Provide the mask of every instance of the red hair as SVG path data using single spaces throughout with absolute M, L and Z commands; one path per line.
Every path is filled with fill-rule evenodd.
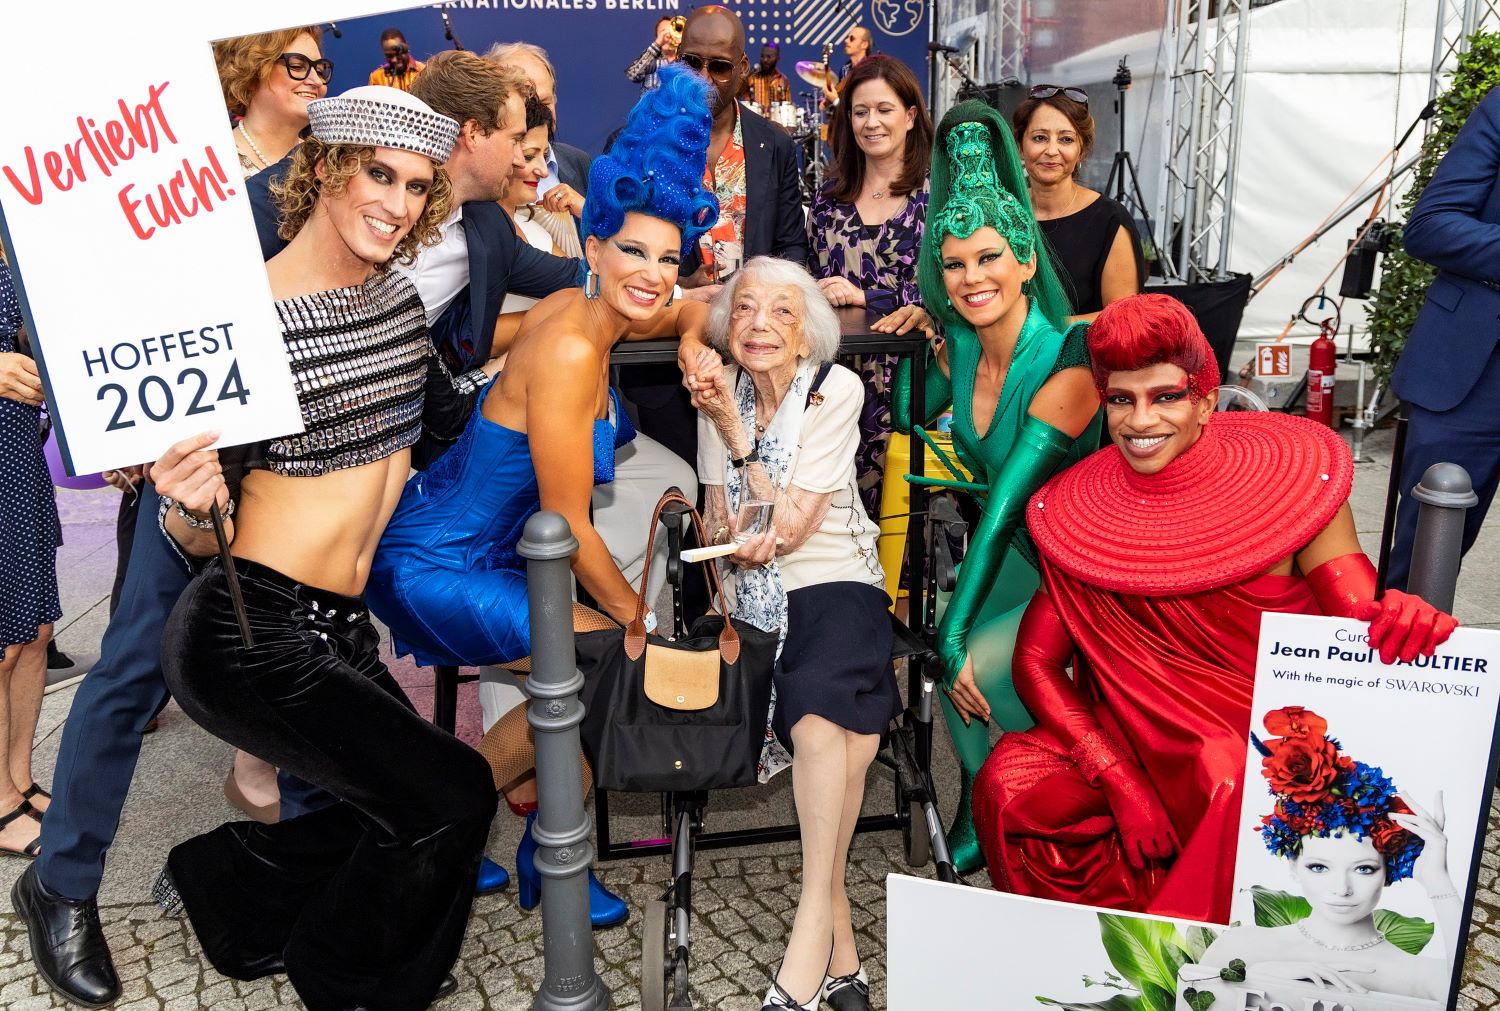
M 1188 374 L 1190 396 L 1194 399 L 1202 399 L 1220 385 L 1221 377 L 1213 351 L 1192 313 L 1182 302 L 1163 294 L 1139 294 L 1111 302 L 1088 328 L 1087 341 L 1095 386 L 1102 398 L 1112 372 L 1135 371 L 1163 363 L 1178 365 Z

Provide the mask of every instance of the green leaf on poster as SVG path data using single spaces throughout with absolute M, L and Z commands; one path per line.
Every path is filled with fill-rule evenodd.
M 1183 1000 L 1191 1011 L 1207 1011 L 1216 1002 L 1216 997 L 1212 992 L 1188 987 L 1183 992 Z
M 1388 942 L 1411 955 L 1418 955 L 1430 941 L 1434 933 L 1434 924 L 1419 918 L 1409 917 L 1384 909 L 1377 909 L 1374 914 L 1374 927 L 1383 934 Z
M 1255 925 L 1261 927 L 1275 927 L 1291 925 L 1304 919 L 1311 913 L 1311 906 L 1305 898 L 1283 891 L 1275 890 L 1259 886 L 1252 886 L 1251 890 L 1254 906 Z
M 1099 917 L 1102 943 L 1114 968 L 1141 992 L 1142 1008 L 1151 1011 L 1172 1011 L 1177 982 L 1177 972 L 1187 957 L 1186 947 L 1174 924 L 1166 922 L 1101 913 Z
M 1185 930 L 1188 961 L 1195 963 L 1199 962 L 1207 948 L 1217 937 L 1217 931 L 1201 926 L 1191 926 Z
M 1057 1000 L 1041 996 L 1036 997 L 1037 1002 L 1044 1005 L 1061 1008 L 1065 1011 L 1144 1011 L 1140 998 L 1135 996 L 1115 995 L 1107 1000 L 1100 1002 L 1083 1003 Z

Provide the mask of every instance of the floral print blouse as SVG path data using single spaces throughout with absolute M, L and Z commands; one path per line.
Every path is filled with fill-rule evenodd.
M 908 195 L 905 206 L 879 226 L 866 226 L 853 203 L 835 203 L 825 190 L 818 192 L 812 202 L 809 220 L 810 267 L 818 279 L 842 275 L 865 292 L 866 306 L 878 313 L 888 313 L 901 306 L 921 303 L 916 271 L 928 199 L 928 183 L 924 180 L 921 188 Z

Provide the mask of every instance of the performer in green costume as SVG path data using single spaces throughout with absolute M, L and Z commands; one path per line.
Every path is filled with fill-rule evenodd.
M 1020 160 L 1003 116 L 977 101 L 951 109 L 939 128 L 932 166 L 929 212 L 917 271 L 925 307 L 942 322 L 947 338 L 926 371 L 926 424 L 952 402 L 954 446 L 975 480 L 984 505 L 951 597 L 941 603 L 937 648 L 945 668 L 945 716 L 962 765 L 962 795 L 948 843 L 961 873 L 984 865 L 970 817 L 971 781 L 990 752 L 989 721 L 992 716 L 1003 730 L 1027 729 L 1034 723 L 1011 686 L 1011 655 L 1020 618 L 1039 581 L 1023 518 L 1027 501 L 1053 473 L 1098 445 L 1098 408 L 1084 338 L 1086 323 L 1059 330 L 1071 310 L 1047 255 L 1030 206 Z M 895 389 L 892 419 L 899 430 L 910 431 L 910 368 L 904 362 Z

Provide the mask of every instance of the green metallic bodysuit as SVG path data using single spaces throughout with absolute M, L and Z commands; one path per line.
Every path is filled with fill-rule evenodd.
M 967 656 L 973 656 L 976 684 L 991 706 L 992 716 L 1002 730 L 1028 729 L 1034 722 L 1016 696 L 1011 675 L 1012 652 L 1021 616 L 1039 584 L 1034 551 L 1023 526 L 1026 503 L 1054 473 L 1098 447 L 1098 416 L 1076 440 L 1028 414 L 1033 398 L 1049 378 L 1067 367 L 1088 366 L 1084 324 L 1074 325 L 1064 335 L 1049 324 L 1033 300 L 1018 340 L 993 417 L 982 436 L 974 422 L 973 390 L 981 352 L 979 339 L 966 325 L 948 325 L 949 379 L 929 360 L 924 399 L 929 423 L 952 402 L 954 443 L 961 461 L 987 490 L 982 518 L 970 536 L 968 552 L 958 568 L 958 581 L 951 595 L 939 601 L 938 651 L 945 666 L 945 683 L 951 688 Z M 963 769 L 964 794 L 954 834 L 972 837 L 967 821 L 968 785 L 991 750 L 988 727 L 976 720 L 966 727 L 944 694 L 944 714 Z M 911 431 L 910 360 L 902 362 L 894 390 L 893 421 L 898 431 Z M 955 864 L 962 872 L 983 864 L 973 838 L 952 838 Z

